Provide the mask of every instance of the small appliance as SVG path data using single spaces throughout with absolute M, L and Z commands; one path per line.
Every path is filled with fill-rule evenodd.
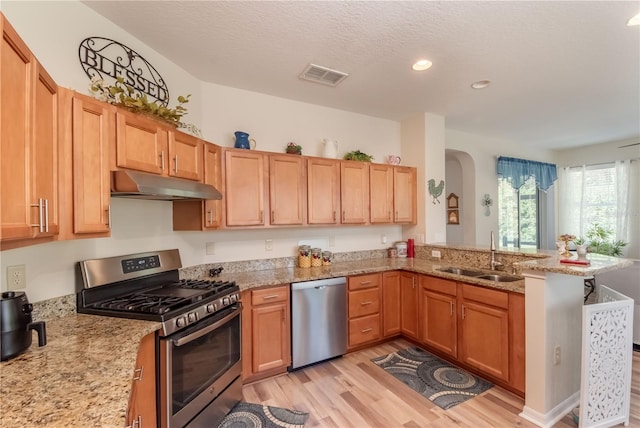
M 25 292 L 7 291 L 0 294 L 0 321 L 1 341 L 0 346 L 1 356 L 1 360 L 5 361 L 15 357 L 27 350 L 32 345 L 32 330 L 36 330 L 38 337 L 38 345 L 42 346 L 46 345 L 46 329 L 44 321 L 32 322 L 32 316 L 33 306 L 28 300 Z

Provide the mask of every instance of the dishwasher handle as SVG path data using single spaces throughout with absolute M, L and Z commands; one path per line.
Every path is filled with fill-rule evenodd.
M 303 290 L 312 288 L 319 289 L 319 290 L 328 287 L 342 285 L 346 285 L 346 277 L 339 277 L 333 278 L 316 280 L 293 283 L 291 285 L 291 290 L 294 291 Z

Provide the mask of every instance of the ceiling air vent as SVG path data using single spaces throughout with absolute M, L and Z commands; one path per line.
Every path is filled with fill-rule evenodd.
M 336 86 L 346 78 L 349 74 L 313 64 L 309 64 L 299 77 L 302 79 L 331 86 Z

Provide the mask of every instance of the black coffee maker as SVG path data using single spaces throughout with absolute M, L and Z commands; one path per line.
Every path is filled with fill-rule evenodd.
M 32 342 L 32 334 L 31 330 L 35 330 L 38 334 L 38 345 L 42 346 L 46 345 L 46 330 L 44 321 L 36 322 L 32 322 L 32 316 L 33 306 L 28 301 L 26 294 L 22 292 L 7 291 L 0 294 L 0 329 L 1 335 L 0 352 L 2 361 L 8 360 L 15 357 L 30 347 Z

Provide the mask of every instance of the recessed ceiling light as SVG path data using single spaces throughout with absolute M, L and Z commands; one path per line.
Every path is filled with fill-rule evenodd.
M 481 89 L 485 88 L 489 86 L 491 82 L 488 80 L 481 80 L 471 84 L 471 87 L 474 89 Z
M 630 26 L 640 25 L 640 13 L 636 15 L 628 20 L 627 25 Z
M 412 69 L 415 71 L 423 71 L 428 69 L 432 66 L 432 62 L 428 60 L 424 59 L 418 61 L 412 65 Z

